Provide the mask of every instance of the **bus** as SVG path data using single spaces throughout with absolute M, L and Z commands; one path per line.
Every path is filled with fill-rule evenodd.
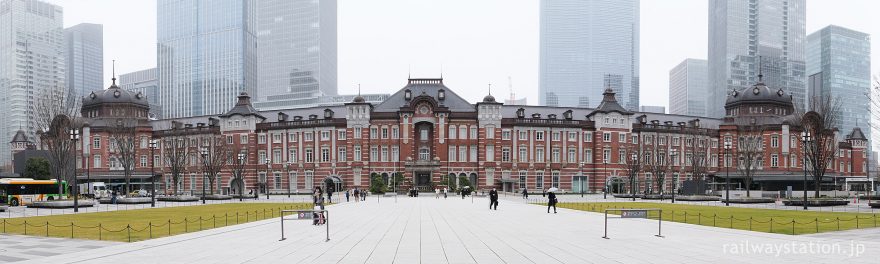
M 0 202 L 7 204 L 11 206 L 27 205 L 35 201 L 42 201 L 60 199 L 67 196 L 68 188 L 66 180 L 61 182 L 63 194 L 58 194 L 58 183 L 56 179 L 46 180 L 37 180 L 30 178 L 0 178 Z

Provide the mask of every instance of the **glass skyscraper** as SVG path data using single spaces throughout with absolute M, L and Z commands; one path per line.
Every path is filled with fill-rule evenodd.
M 868 34 L 834 25 L 830 25 L 811 34 L 807 38 L 807 73 L 810 78 L 810 99 L 818 98 L 831 97 L 840 102 L 838 127 L 842 135 L 848 134 L 856 127 L 860 127 L 867 138 L 871 139 L 870 118 L 870 102 L 867 95 L 871 93 L 870 52 L 870 40 Z
M 262 0 L 257 2 L 258 12 L 258 29 L 257 33 L 259 61 L 257 101 L 264 105 L 276 105 L 280 107 L 293 107 L 317 104 L 320 97 L 337 95 L 337 0 Z
M 162 106 L 162 118 L 174 118 L 218 114 L 225 112 L 233 106 L 240 92 L 246 91 L 252 95 L 256 94 L 257 61 L 256 22 L 256 1 L 250 0 L 159 0 L 157 4 L 157 68 L 159 91 L 158 103 Z
M 162 119 L 161 107 L 158 103 L 159 93 L 157 75 L 157 68 L 151 68 L 147 69 L 119 75 L 118 86 L 121 88 L 134 92 L 135 94 L 140 93 L 146 96 L 150 107 L 150 118 Z
M 640 12 L 638 0 L 541 0 L 540 5 L 540 51 L 539 104 L 550 106 L 567 106 L 594 107 L 601 102 L 604 89 L 610 86 L 617 94 L 617 98 L 621 105 L 630 110 L 637 111 L 639 104 L 639 18 Z
M 806 104 L 805 45 L 805 0 L 710 0 L 708 5 L 709 13 L 708 67 L 709 75 L 709 116 L 718 118 L 724 116 L 724 104 L 727 94 L 733 90 L 741 90 L 754 84 L 758 80 L 759 64 L 763 72 L 764 83 L 773 89 L 783 89 L 786 93 L 794 96 L 795 107 L 801 108 Z
M 669 100 L 670 114 L 697 116 L 707 116 L 706 109 L 708 89 L 707 82 L 707 61 L 705 60 L 688 58 L 669 71 Z
M 59 6 L 36 0 L 1 0 L 0 5 L 0 54 L 0 162 L 0 166 L 10 165 L 11 158 L 10 147 L 8 143 L 19 129 L 23 130 L 33 142 L 36 130 L 34 122 L 37 101 L 42 92 L 49 89 L 65 89 L 65 61 L 63 21 L 63 9 Z
M 78 102 L 84 96 L 88 95 L 91 91 L 103 89 L 103 28 L 101 24 L 83 23 L 64 29 L 66 52 L 66 84 L 70 93 L 77 101 L 71 100 L 71 103 Z

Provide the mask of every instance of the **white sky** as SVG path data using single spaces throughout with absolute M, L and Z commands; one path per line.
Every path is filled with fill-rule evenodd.
M 531 105 L 537 103 L 538 67 L 538 0 L 339 0 L 338 11 L 338 85 L 340 94 L 357 93 L 357 85 L 361 84 L 363 93 L 392 93 L 404 86 L 408 72 L 414 77 L 438 77 L 442 69 L 446 84 L 457 93 L 473 103 L 479 100 L 488 92 L 488 83 L 492 83 L 493 94 L 501 100 L 509 97 L 508 76 L 512 77 L 513 89 L 518 97 L 527 96 Z M 707 58 L 707 0 L 641 0 L 641 101 L 643 105 L 668 105 L 668 71 L 684 58 Z M 64 7 L 64 27 L 86 22 L 104 24 L 105 87 L 110 85 L 111 60 L 117 59 L 117 74 L 155 67 L 156 58 L 156 3 L 152 0 L 47 0 Z M 876 36 L 880 35 L 880 27 L 873 15 L 880 9 L 880 0 L 807 0 L 807 35 L 832 23 Z M 880 64 L 880 50 L 876 44 L 872 46 L 872 65 Z M 878 66 L 873 66 L 872 73 L 878 74 Z

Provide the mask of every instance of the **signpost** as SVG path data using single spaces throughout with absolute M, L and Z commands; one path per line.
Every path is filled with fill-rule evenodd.
M 329 235 L 329 210 L 281 210 L 281 238 L 279 241 L 287 240 L 284 236 L 284 220 L 314 220 L 316 216 L 320 219 L 323 218 L 324 222 L 323 224 L 326 226 L 326 242 L 330 240 Z M 285 219 L 285 214 L 289 214 L 291 216 Z
M 608 226 L 608 211 L 616 211 L 620 212 L 620 218 L 639 218 L 648 219 L 648 211 L 655 211 L 659 212 L 658 221 L 658 233 L 655 237 L 663 237 L 661 232 L 662 230 L 662 209 L 649 208 L 645 209 L 605 209 L 605 219 L 604 234 L 603 238 L 610 239 L 607 234 Z

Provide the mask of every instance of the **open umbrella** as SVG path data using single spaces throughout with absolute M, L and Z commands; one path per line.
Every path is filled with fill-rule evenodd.
M 546 191 L 549 192 L 555 192 L 559 191 L 559 189 L 555 187 L 551 187 L 551 188 Z

